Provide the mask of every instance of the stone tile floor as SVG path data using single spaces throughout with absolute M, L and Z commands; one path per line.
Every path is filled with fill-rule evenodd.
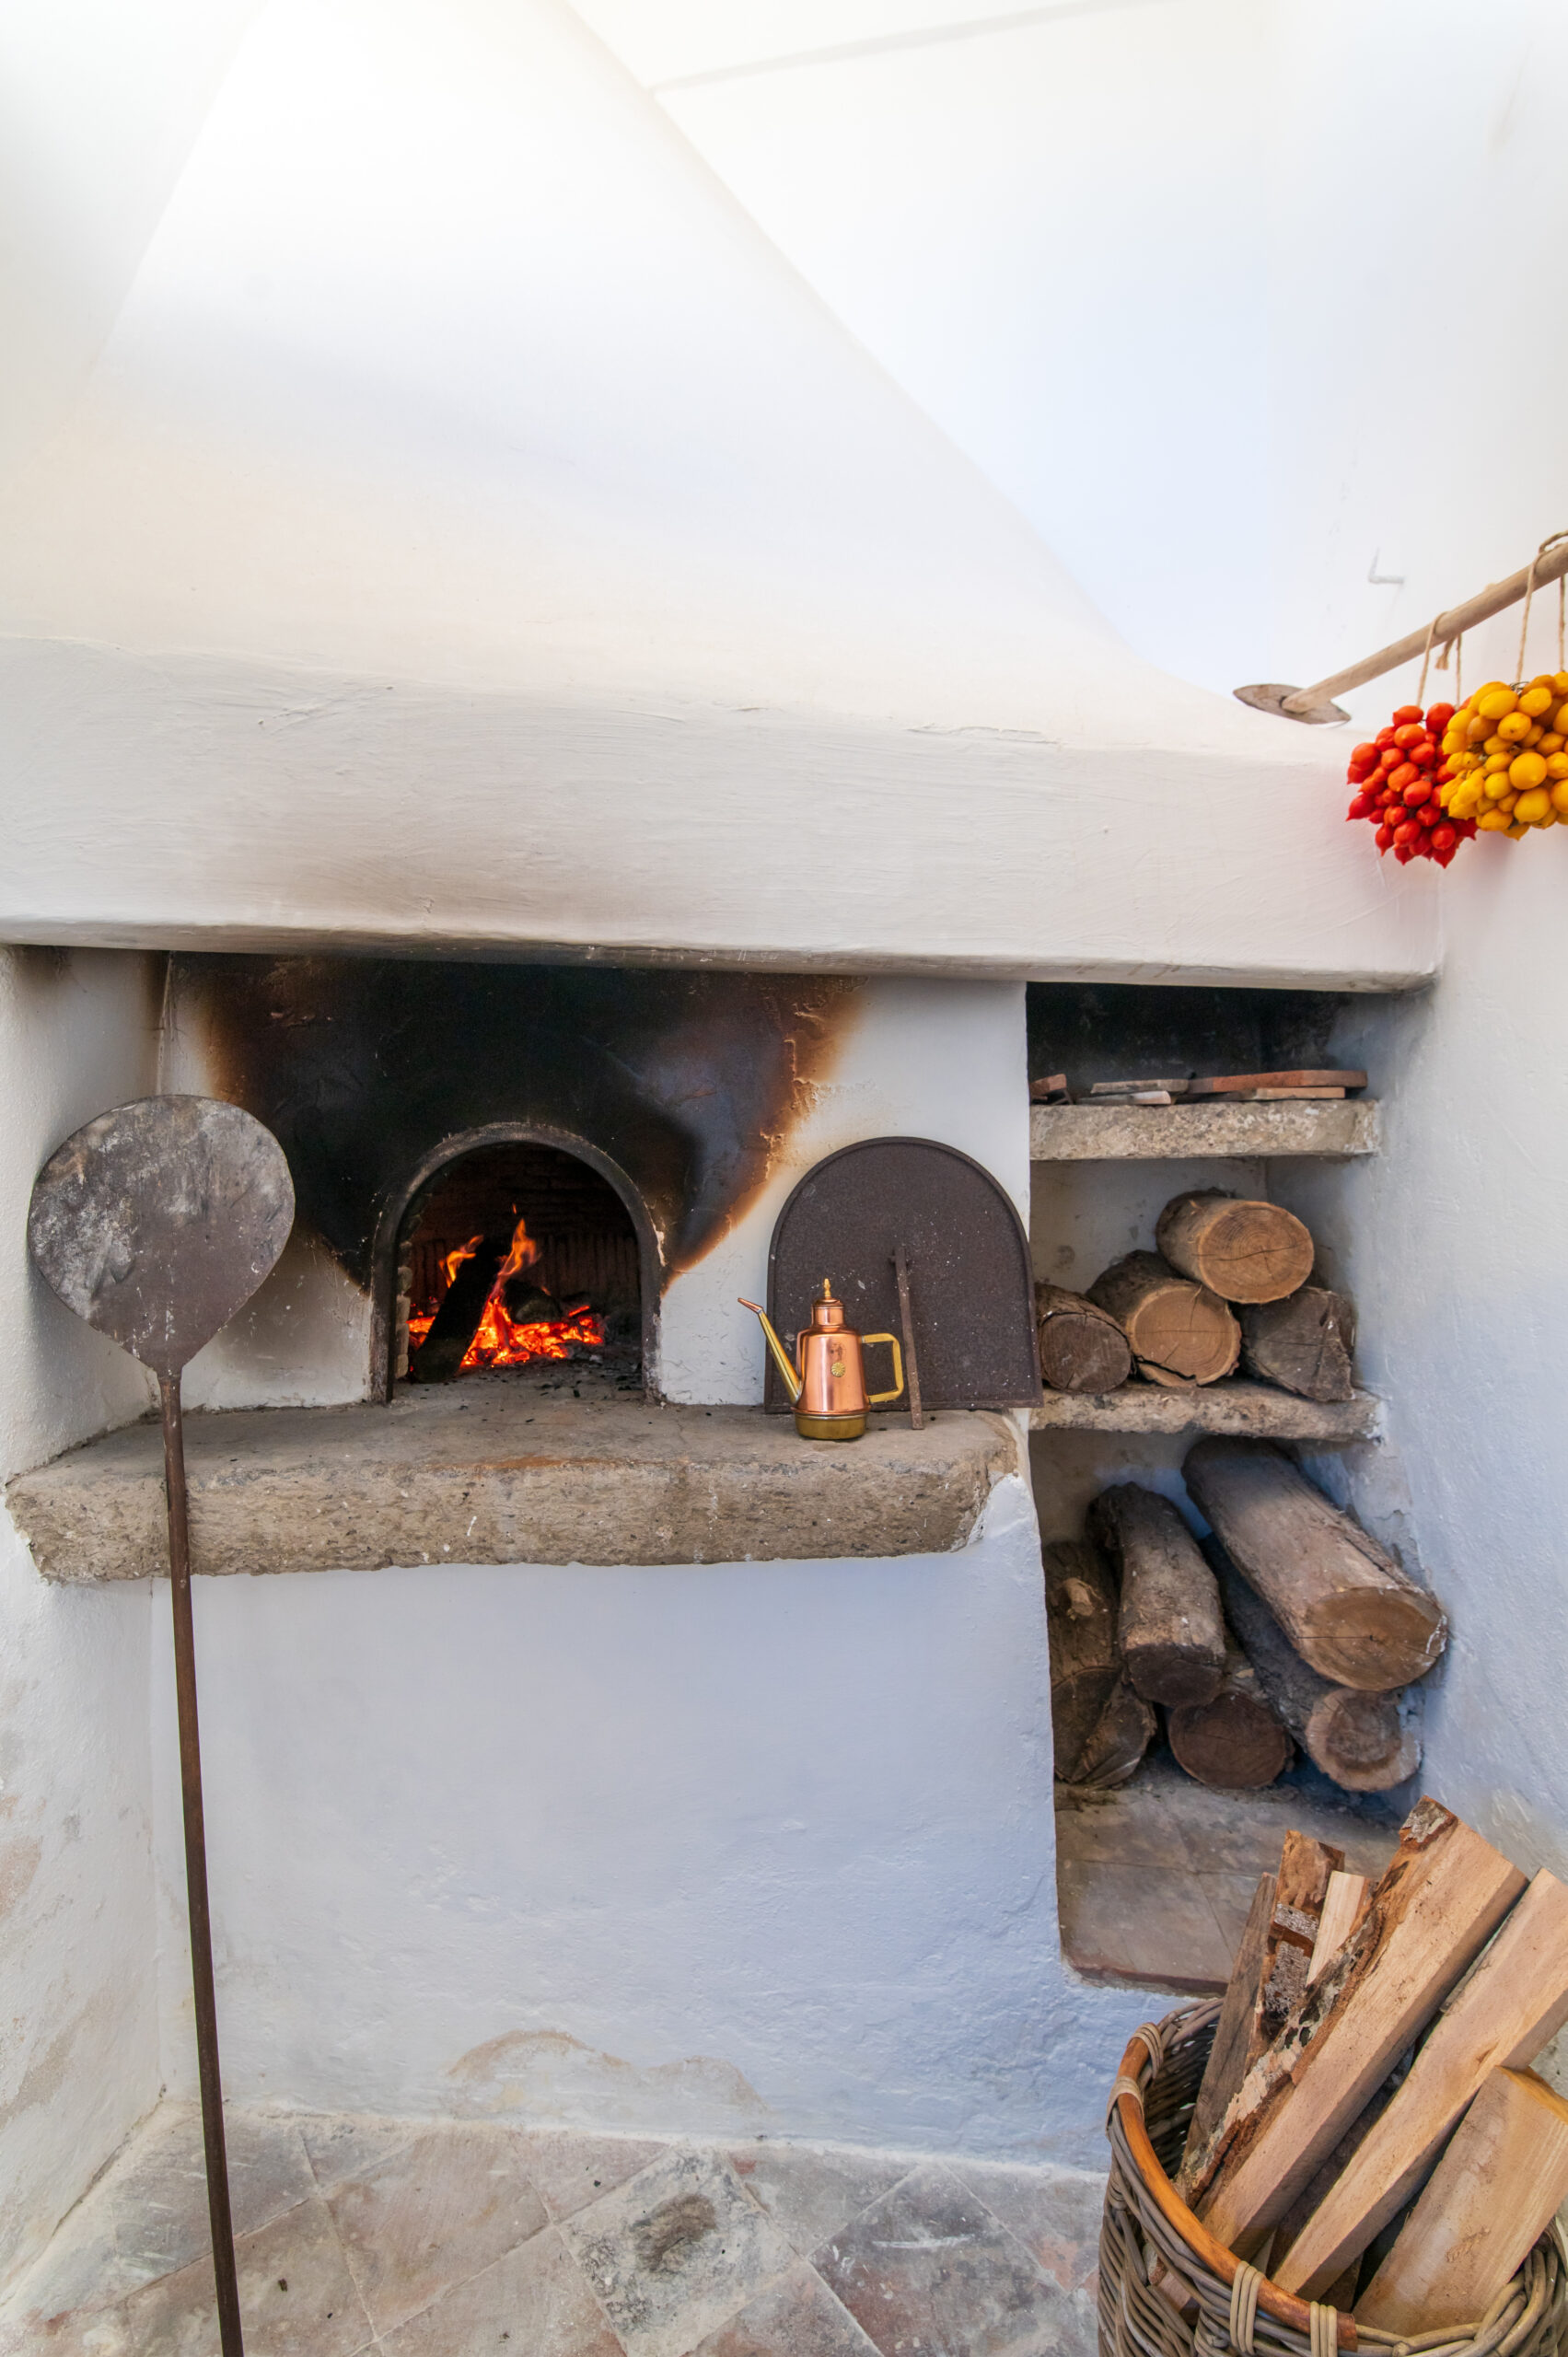
M 1056 1786 L 1058 1889 L 1063 1948 L 1069 1961 L 1086 1977 L 1194 1996 L 1223 1991 L 1260 1874 L 1277 1868 L 1284 1831 L 1290 1827 L 1343 1849 L 1347 1870 L 1377 1878 L 1397 1847 L 1399 1810 L 1336 1802 L 1325 1779 L 1302 1767 L 1273 1786 L 1256 1792 L 1216 1791 L 1196 1784 L 1167 1755 L 1154 1755 L 1123 1788 L 1101 1794 Z
M 248 2357 L 1089 2357 L 1096 2342 L 1093 2294 L 1102 2180 L 1092 2174 L 764 2141 L 720 2147 L 501 2126 L 230 2111 L 227 2135 Z M 0 2357 L 218 2357 L 198 2117 L 192 2107 L 165 2105 L 117 2158 L 0 2307 Z

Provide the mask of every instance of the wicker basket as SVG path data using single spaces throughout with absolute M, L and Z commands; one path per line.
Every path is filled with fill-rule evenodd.
M 1126 2049 L 1107 2123 L 1112 2156 L 1100 2235 L 1098 2304 L 1100 2357 L 1334 2357 L 1334 2351 L 1364 2349 L 1455 2357 L 1558 2357 L 1568 2324 L 1568 2261 L 1554 2227 L 1541 2236 L 1507 2288 L 1479 2324 L 1404 2339 L 1357 2325 L 1351 2315 L 1285 2293 L 1219 2244 L 1179 2198 L 1167 2173 L 1179 2165 L 1188 2124 L 1213 2039 L 1219 2005 L 1210 2003 L 1178 2011 L 1135 2032 Z M 1163 2267 L 1179 2280 L 1166 2287 L 1177 2299 L 1151 2288 L 1150 2274 Z

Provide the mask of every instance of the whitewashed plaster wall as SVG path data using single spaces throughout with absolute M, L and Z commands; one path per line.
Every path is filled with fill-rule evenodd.
M 1083 1986 L 1059 1961 L 1047 1666 L 1036 1519 L 1023 1478 L 1006 1477 L 971 1544 L 945 1557 L 639 1570 L 464 1567 L 198 1583 L 208 1817 L 226 2084 L 234 2098 L 722 2134 L 766 2132 L 1088 2161 L 1098 2159 L 1106 2059 L 1147 2001 Z M 883 1131 L 947 1138 L 989 1165 L 1022 1210 L 1028 1180 L 1023 988 L 877 981 L 770 1190 L 670 1293 L 666 1379 L 680 1398 L 759 1398 L 761 1339 L 735 1293 L 761 1293 L 775 1205 L 819 1153 Z M 180 1953 L 179 1809 L 168 1656 L 153 1647 L 160 1901 L 167 1954 Z M 193 2053 L 185 1975 L 164 1975 L 164 2073 L 188 2089 Z
M 86 389 L 0 484 L 0 773 L 27 787 L 0 807 L 0 929 L 15 939 L 304 946 L 317 941 L 753 960 L 793 969 L 1159 974 L 1400 985 L 1432 970 L 1430 879 L 1365 874 L 1338 837 L 1303 825 L 1325 777 L 1323 749 L 1135 657 L 1021 517 L 809 292 L 659 110 L 558 0 L 268 0 L 245 32 Z M 1248 888 L 1219 894 L 1210 880 L 1223 857 L 1245 862 Z
M 157 1952 L 153 1887 L 151 1758 L 148 1736 L 149 1589 L 143 1584 L 111 1595 L 44 1584 L 7 1515 L 0 1511 L 0 2274 L 29 2258 L 158 2093 Z M 128 954 L 0 951 L 0 1479 L 44 1460 L 95 1431 L 139 1417 L 152 1399 L 150 1377 L 59 1304 L 32 1267 L 26 1247 L 26 1210 L 39 1166 L 66 1133 L 106 1106 L 145 1092 L 155 1075 L 161 961 Z
M 762 2132 L 1098 2162 L 1106 2069 L 1148 1999 L 1084 1986 L 1058 1955 L 1046 1658 L 1037 1528 L 1026 1490 L 1009 1480 L 975 1544 L 947 1556 L 647 1570 L 459 1567 L 199 1583 L 205 1772 L 226 2082 L 232 2098 L 729 2135 Z M 166 1649 L 154 1645 L 162 1944 L 180 1955 L 179 1814 Z M 192 2049 L 184 1971 L 163 1975 L 165 2076 L 189 2094 Z
M 766 1186 L 703 1258 L 676 1279 L 665 1298 L 661 1381 L 669 1397 L 679 1400 L 751 1402 L 762 1398 L 763 1342 L 755 1317 L 738 1306 L 737 1295 L 766 1299 L 768 1249 L 779 1211 L 796 1185 L 824 1156 L 866 1136 L 922 1136 L 954 1145 L 981 1163 L 1004 1187 L 1026 1225 L 1028 1218 L 1028 1081 L 1023 986 L 877 978 L 858 986 L 856 1011 L 826 1077 L 814 1086 L 810 1112 L 790 1132 Z

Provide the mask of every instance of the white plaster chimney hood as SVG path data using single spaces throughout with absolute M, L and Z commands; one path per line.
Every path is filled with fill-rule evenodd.
M 270 0 L 238 50 L 86 393 L 0 495 L 0 937 L 24 941 L 685 958 L 799 968 L 1406 985 L 1434 968 L 1432 879 L 1383 874 L 1335 807 L 1343 747 L 1156 674 L 1119 643 L 1019 517 L 837 325 L 621 69 L 557 0 Z

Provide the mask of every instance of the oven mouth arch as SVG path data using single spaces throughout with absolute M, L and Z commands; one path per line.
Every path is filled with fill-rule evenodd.
M 637 1240 L 644 1396 L 659 1397 L 657 1354 L 659 1306 L 663 1289 L 664 1265 L 659 1238 L 643 1200 L 629 1176 L 610 1155 L 574 1132 L 535 1123 L 500 1121 L 449 1133 L 422 1157 L 385 1204 L 377 1224 L 371 1256 L 370 1399 L 386 1405 L 393 1396 L 398 1333 L 395 1300 L 400 1242 L 412 1206 L 450 1167 L 479 1149 L 511 1144 L 539 1145 L 572 1156 L 595 1171 L 612 1189 L 630 1220 Z

